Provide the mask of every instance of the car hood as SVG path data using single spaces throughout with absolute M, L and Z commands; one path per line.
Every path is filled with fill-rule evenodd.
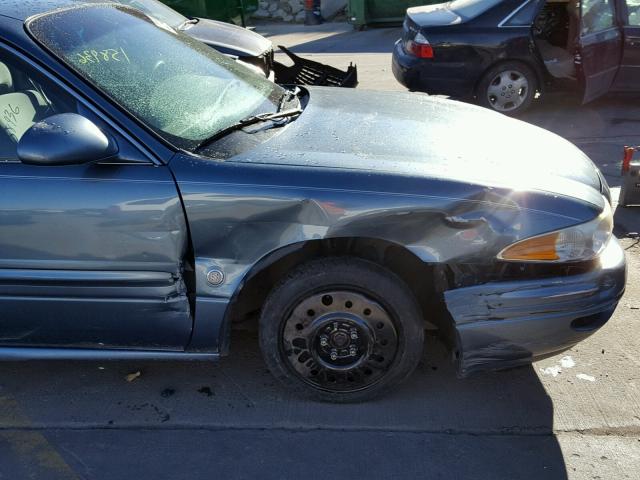
M 273 45 L 271 41 L 260 35 L 252 31 L 242 27 L 218 21 L 206 19 L 198 19 L 197 23 L 187 24 L 183 32 L 198 40 L 215 48 L 223 53 L 230 55 L 235 55 L 240 57 L 247 56 L 257 57 L 269 52 L 273 49 Z
M 360 170 L 368 172 L 386 172 L 398 175 L 437 178 L 519 190 L 536 190 L 578 198 L 602 206 L 602 186 L 600 174 L 593 162 L 577 147 L 549 131 L 480 107 L 421 94 L 393 92 L 371 92 L 347 89 L 310 87 L 310 100 L 302 115 L 259 147 L 232 157 L 232 161 Z

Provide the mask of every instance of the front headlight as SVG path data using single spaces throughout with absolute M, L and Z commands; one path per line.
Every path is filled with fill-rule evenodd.
M 520 241 L 503 249 L 498 256 L 499 260 L 529 262 L 570 262 L 591 260 L 596 257 L 603 251 L 612 235 L 613 227 L 613 213 L 609 203 L 605 200 L 605 207 L 602 213 L 593 220 L 583 224 L 530 238 Z

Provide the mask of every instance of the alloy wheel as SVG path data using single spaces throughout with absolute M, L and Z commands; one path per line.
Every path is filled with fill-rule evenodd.
M 487 89 L 487 98 L 490 104 L 496 111 L 507 112 L 515 110 L 521 106 L 525 101 L 530 93 L 529 90 L 529 82 L 524 74 L 516 70 L 506 70 L 497 74 L 491 81 Z

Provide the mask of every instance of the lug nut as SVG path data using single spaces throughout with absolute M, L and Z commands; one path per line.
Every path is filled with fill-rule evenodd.
M 352 345 L 350 348 L 350 356 L 356 357 L 355 356 L 357 355 L 357 351 L 356 347 Z
M 358 338 L 358 334 L 357 330 L 353 329 L 352 329 L 350 333 L 350 336 L 352 340 L 357 340 Z
M 320 344 L 322 347 L 326 347 L 328 344 L 328 338 L 324 335 L 320 337 Z
M 337 350 L 335 349 L 333 349 L 330 354 L 330 357 L 332 361 L 333 361 L 337 360 L 338 356 Z

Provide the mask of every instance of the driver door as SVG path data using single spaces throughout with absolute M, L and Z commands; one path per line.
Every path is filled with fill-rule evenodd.
M 186 222 L 175 183 L 168 167 L 154 163 L 100 116 L 14 51 L 0 46 L 0 347 L 56 347 L 100 349 L 124 349 L 183 350 L 191 337 L 192 320 L 182 272 L 182 264 L 187 246 Z M 19 159 L 16 148 L 24 134 L 36 122 L 60 113 L 74 113 L 86 117 L 114 139 L 119 148 L 119 156 L 107 161 L 60 166 L 24 164 Z
M 583 103 L 590 102 L 608 93 L 614 81 L 620 67 L 622 51 L 622 33 L 616 21 L 615 6 L 614 0 L 581 0 L 580 23 L 576 62 L 578 69 L 578 75 L 584 88 Z

